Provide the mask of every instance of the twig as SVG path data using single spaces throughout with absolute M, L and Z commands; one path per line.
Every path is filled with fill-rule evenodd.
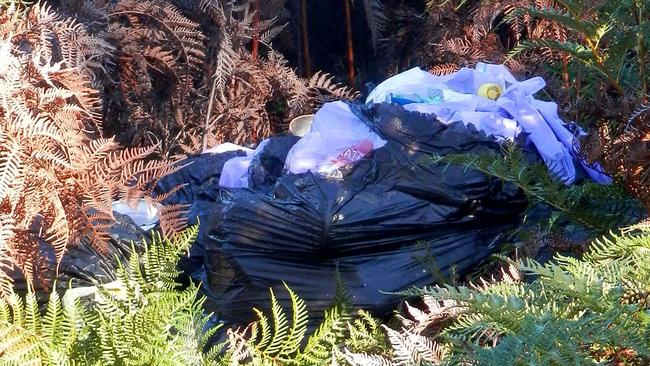
M 348 72 L 348 77 L 350 85 L 354 87 L 355 79 L 354 59 L 353 38 L 352 28 L 351 9 L 350 0 L 343 0 L 344 2 L 345 21 L 347 41 L 347 50 Z
M 252 44 L 251 48 L 252 48 L 251 52 L 253 60 L 257 60 L 259 55 L 260 31 L 260 0 L 254 0 L 253 4 L 254 8 L 253 24 L 253 35 Z
M 311 65 L 311 61 L 309 48 L 308 29 L 307 6 L 307 0 L 301 0 L 301 11 L 302 33 L 303 48 L 304 66 L 304 70 L 307 78 L 311 78 L 312 74 Z
M 204 129 L 202 139 L 202 151 L 207 150 L 207 143 L 208 129 L 212 110 L 214 101 L 214 96 L 216 91 L 217 81 L 217 77 L 213 75 L 213 81 L 210 93 L 209 100 L 208 108 L 204 125 Z

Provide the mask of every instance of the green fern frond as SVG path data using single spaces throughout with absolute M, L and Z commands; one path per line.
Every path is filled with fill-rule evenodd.
M 24 327 L 30 332 L 34 334 L 38 334 L 41 330 L 41 323 L 40 314 L 38 306 L 38 302 L 36 296 L 33 292 L 29 292 L 26 296 L 25 303 L 25 322 Z
M 604 35 L 601 25 L 595 22 L 578 18 L 563 9 L 554 8 L 525 7 L 527 8 L 519 8 L 507 15 L 504 20 L 506 22 L 510 22 L 514 19 L 527 15 L 545 19 L 561 25 L 562 26 L 570 30 L 584 35 L 590 38 L 592 41 L 597 43 Z
M 250 336 L 246 339 L 243 334 L 233 338 L 227 348 L 225 359 L 237 359 L 240 357 L 233 353 L 241 353 L 250 355 L 254 364 L 283 365 L 319 365 L 327 363 L 332 360 L 333 350 L 344 337 L 346 330 L 345 313 L 339 307 L 334 307 L 326 312 L 323 320 L 319 327 L 309 338 L 305 340 L 307 330 L 308 316 L 305 302 L 285 284 L 291 303 L 292 318 L 290 324 L 285 312 L 280 305 L 273 291 L 270 291 L 271 299 L 271 310 L 270 319 L 260 310 L 254 308 L 259 320 L 250 326 Z M 304 349 L 299 348 L 305 342 Z
M 209 317 L 202 312 L 203 299 L 197 298 L 198 287 L 192 283 L 186 289 L 179 289 L 175 283 L 177 273 L 176 264 L 180 254 L 189 247 L 197 232 L 197 228 L 191 228 L 170 240 L 165 240 L 158 236 L 145 245 L 145 252 L 139 255 L 134 248 L 125 266 L 119 262 L 115 282 L 87 289 L 70 289 L 64 302 L 54 290 L 43 314 L 39 311 L 35 295 L 29 293 L 24 301 L 16 295 L 8 302 L 0 299 L 0 364 L 70 365 L 74 364 L 95 365 L 129 364 L 152 365 L 206 365 L 219 361 L 220 355 L 212 349 L 204 351 L 218 327 L 205 330 Z M 94 299 L 81 299 L 86 294 L 95 294 Z
M 578 185 L 566 186 L 551 176 L 545 166 L 540 163 L 528 163 L 521 149 L 511 145 L 505 145 L 502 155 L 494 154 L 453 154 L 428 158 L 425 162 L 436 164 L 459 165 L 464 166 L 469 169 L 474 169 L 514 185 L 523 191 L 528 197 L 532 204 L 542 203 L 550 207 L 562 216 L 575 224 L 596 234 L 604 234 L 623 225 L 630 224 L 631 213 L 639 210 L 640 206 L 638 202 L 630 197 L 619 187 L 615 185 L 601 185 L 590 182 Z M 552 229 L 557 220 L 551 220 L 549 224 L 548 230 Z
M 43 318 L 42 325 L 43 332 L 42 335 L 46 344 L 57 345 L 63 335 L 61 332 L 61 325 L 63 318 L 63 309 L 61 304 L 60 297 L 54 292 L 49 298 L 49 299 L 45 314 Z M 28 295 L 28 303 L 29 305 L 30 298 Z
M 281 348 L 285 341 L 287 341 L 288 327 L 288 321 L 283 309 L 278 302 L 272 289 L 270 289 L 272 309 L 273 329 L 273 337 L 268 347 L 263 351 L 269 355 L 275 355 Z M 292 302 L 292 306 L 296 312 L 297 310 L 296 304 Z
M 263 351 L 269 344 L 271 340 L 273 332 L 269 323 L 268 318 L 261 310 L 257 309 L 253 309 L 258 317 L 258 322 L 253 325 L 251 339 L 254 343 L 256 349 Z M 257 342 L 258 336 L 258 331 L 261 338 Z
M 346 349 L 352 352 L 361 352 L 366 353 L 370 352 L 378 354 L 387 350 L 384 333 L 380 321 L 372 316 L 370 313 L 364 310 L 358 310 L 356 318 L 352 321 L 348 321 L 347 327 L 348 329 L 348 334 L 346 338 Z
M 303 340 L 307 330 L 308 316 L 307 309 L 304 301 L 293 291 L 285 284 L 285 286 L 289 294 L 293 306 L 291 328 L 278 354 L 291 355 L 298 351 L 300 346 L 300 342 Z
M 344 336 L 346 328 L 346 324 L 345 319 L 347 315 L 344 310 L 337 307 L 333 307 L 325 313 L 324 319 L 316 331 L 310 336 L 304 349 L 300 352 L 296 358 L 297 364 L 317 365 L 326 363 L 332 359 L 332 350 Z
M 650 326 L 648 300 L 650 292 L 650 271 L 647 259 L 650 248 L 650 234 L 646 225 L 641 229 L 627 229 L 595 241 L 582 259 L 558 255 L 551 263 L 541 264 L 528 258 L 514 263 L 521 272 L 532 276 L 533 280 L 526 282 L 518 280 L 521 276 L 504 274 L 504 280 L 490 280 L 467 286 L 441 286 L 405 291 L 407 295 L 426 296 L 445 301 L 452 300 L 460 307 L 452 324 L 445 327 L 436 339 L 452 347 L 454 351 L 444 359 L 449 364 L 477 364 L 486 365 L 519 364 L 561 365 L 568 364 L 593 364 L 612 360 L 612 350 L 627 350 L 641 364 L 650 359 Z M 415 345 L 411 342 L 406 346 L 403 338 L 392 340 L 393 346 L 402 349 L 398 355 L 403 360 L 413 354 Z

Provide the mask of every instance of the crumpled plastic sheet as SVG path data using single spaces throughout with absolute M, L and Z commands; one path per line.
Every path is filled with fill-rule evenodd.
M 556 103 L 540 101 L 533 96 L 547 85 L 541 76 L 522 81 L 516 80 L 505 66 L 479 63 L 475 69 L 464 68 L 455 73 L 444 76 L 435 76 L 416 67 L 388 79 L 376 87 L 369 95 L 366 102 L 371 104 L 385 102 L 402 104 L 407 110 L 436 115 L 441 122 L 448 123 L 460 121 L 466 124 L 472 124 L 479 129 L 498 138 L 513 140 L 523 132 L 527 135 L 528 142 L 534 146 L 551 172 L 566 184 L 574 183 L 577 175 L 574 160 L 578 163 L 594 181 L 601 183 L 610 183 L 611 179 L 601 172 L 598 166 L 590 166 L 583 161 L 575 150 L 575 136 L 566 127 L 558 115 Z M 477 90 L 485 83 L 497 83 L 503 92 L 496 101 L 477 95 Z

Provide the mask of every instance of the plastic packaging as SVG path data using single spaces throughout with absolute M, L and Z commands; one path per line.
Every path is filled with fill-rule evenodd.
M 113 202 L 112 207 L 113 211 L 130 217 L 136 225 L 140 226 L 144 230 L 148 230 L 154 227 L 159 221 L 159 211 L 162 205 L 144 200 L 143 198 L 132 204 L 128 204 L 124 202 L 120 201 Z
M 268 141 L 268 139 L 261 142 L 255 150 L 245 149 L 246 156 L 235 157 L 227 161 L 224 166 L 219 183 L 220 186 L 226 188 L 243 188 L 248 187 L 248 171 L 252 160 L 264 147 Z
M 464 68 L 455 73 L 444 76 L 435 76 L 418 68 L 411 69 L 388 79 L 379 85 L 371 92 L 366 101 L 371 104 L 384 102 L 395 103 L 405 106 L 408 110 L 434 114 L 443 122 L 448 123 L 460 121 L 474 126 L 497 138 L 515 140 L 520 134 L 525 133 L 530 144 L 534 146 L 551 172 L 566 184 L 574 183 L 577 177 L 574 161 L 578 161 L 591 178 L 600 183 L 610 183 L 611 179 L 602 173 L 598 166 L 588 166 L 575 150 L 575 139 L 557 115 L 557 104 L 550 102 L 543 102 L 535 99 L 534 94 L 546 86 L 542 78 L 537 77 L 522 81 L 516 80 L 505 66 L 478 63 L 475 69 Z
M 292 147 L 287 156 L 285 166 L 292 173 L 302 173 L 310 171 L 316 173 L 322 173 L 336 176 L 340 168 L 358 161 L 373 150 L 385 145 L 386 141 L 382 139 L 357 117 L 346 103 L 339 101 L 325 104 L 315 115 L 311 130 L 299 141 Z

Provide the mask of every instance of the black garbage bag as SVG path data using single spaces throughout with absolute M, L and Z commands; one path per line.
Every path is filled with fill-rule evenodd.
M 47 293 L 52 290 L 53 279 L 56 279 L 56 289 L 62 293 L 70 287 L 78 287 L 91 286 L 101 283 L 114 282 L 119 261 L 126 263 L 134 244 L 135 248 L 139 251 L 143 239 L 148 237 L 147 233 L 134 223 L 132 219 L 127 216 L 114 212 L 116 221 L 107 231 L 108 239 L 105 252 L 100 252 L 86 240 L 74 246 L 69 246 L 60 262 L 57 262 L 55 251 L 51 244 L 44 241 L 39 241 L 38 271 L 35 271 L 34 284 L 40 291 L 36 291 L 40 302 L 47 302 L 48 298 Z M 17 293 L 23 294 L 28 291 L 28 285 L 23 274 L 17 268 L 9 274 L 13 281 L 14 289 Z
M 239 190 L 211 214 L 207 240 L 199 244 L 205 248 L 206 292 L 222 319 L 231 322 L 245 323 L 253 318 L 252 307 L 268 310 L 268 288 L 272 287 L 280 301 L 289 304 L 287 293 L 282 289 L 285 283 L 304 299 L 312 315 L 319 315 L 330 305 L 336 290 L 338 273 L 349 292 L 352 305 L 385 314 L 393 310 L 402 297 L 391 293 L 432 283 L 433 277 L 419 259 L 431 254 L 438 270 L 443 274 L 467 272 L 492 253 L 503 234 L 518 224 L 528 202 L 519 189 L 476 171 L 456 166 L 436 165 L 425 159 L 432 154 L 500 151 L 500 147 L 494 139 L 475 129 L 458 124 L 445 125 L 430 115 L 408 112 L 399 106 L 384 104 L 354 109 L 388 143 L 346 169 L 341 180 L 310 173 L 285 175 L 269 180 L 269 185 Z
M 140 249 L 143 240 L 150 240 L 150 233 L 142 229 L 128 216 L 113 212 L 116 221 L 107 231 L 109 239 L 105 253 L 100 252 L 86 241 L 69 248 L 58 266 L 57 285 L 62 292 L 70 285 L 74 287 L 92 286 L 98 283 L 114 282 L 118 261 L 125 263 L 128 259 L 134 242 L 136 250 Z M 221 171 L 225 162 L 233 157 L 245 155 L 242 150 L 215 155 L 200 155 L 188 158 L 179 163 L 185 167 L 173 174 L 161 179 L 156 188 L 158 194 L 166 193 L 178 186 L 183 186 L 164 202 L 170 204 L 181 203 L 190 205 L 189 223 L 196 223 L 200 215 L 206 218 L 215 210 L 220 210 L 219 204 L 222 192 L 218 184 Z M 202 237 L 191 249 L 192 255 L 180 258 L 179 266 L 189 275 L 195 274 L 195 279 L 201 280 L 200 276 L 203 272 L 203 252 L 201 244 L 207 240 Z M 54 249 L 46 243 L 41 243 L 39 249 L 42 260 L 41 269 L 44 278 L 55 278 L 57 271 L 57 265 Z M 26 282 L 18 272 L 14 276 L 19 291 L 26 288 Z
M 114 212 L 115 222 L 107 231 L 109 239 L 105 253 L 100 252 L 85 241 L 79 245 L 69 248 L 59 265 L 60 273 L 58 280 L 61 285 L 67 288 L 70 283 L 75 287 L 91 286 L 101 283 L 108 283 L 117 279 L 116 274 L 119 260 L 123 263 L 127 262 L 132 249 L 132 243 L 137 251 L 141 246 L 143 240 L 149 239 L 149 235 L 137 225 L 127 216 Z
M 278 136 L 280 137 L 271 138 L 263 149 L 253 159 L 249 168 L 249 188 L 262 192 L 269 192 L 277 180 L 283 175 L 285 162 L 290 149 L 298 142 L 300 138 L 296 136 Z
M 231 151 L 219 154 L 203 154 L 192 156 L 179 162 L 183 167 L 175 173 L 163 177 L 156 186 L 156 193 L 163 194 L 180 187 L 175 193 L 164 200 L 165 205 L 182 204 L 188 205 L 188 224 L 193 225 L 199 223 L 199 231 L 196 242 L 191 248 L 187 256 L 182 257 L 179 261 L 179 268 L 196 281 L 203 281 L 205 271 L 203 267 L 204 255 L 204 243 L 208 241 L 206 228 L 210 226 L 210 220 L 222 210 L 222 202 L 231 194 L 229 190 L 220 188 L 219 183 L 221 172 L 225 163 L 232 158 L 247 155 L 243 151 Z

